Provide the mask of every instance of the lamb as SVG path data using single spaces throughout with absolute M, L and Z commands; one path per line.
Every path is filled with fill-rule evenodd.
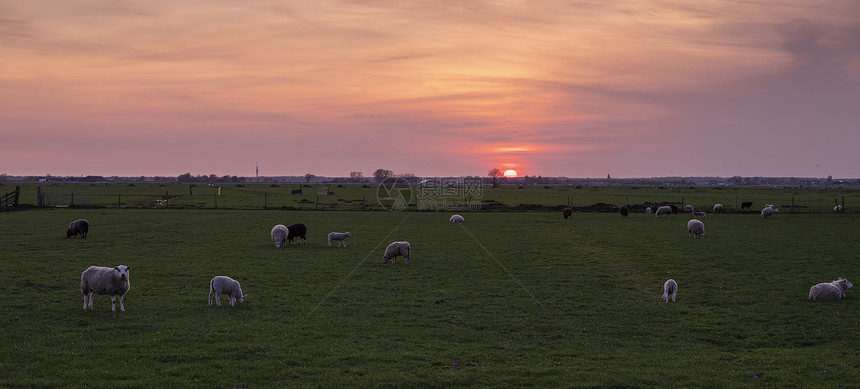
M 87 220 L 83 219 L 78 219 L 71 222 L 67 230 L 67 238 L 70 238 L 80 234 L 81 238 L 85 239 L 89 228 L 89 224 Z
M 403 256 L 406 264 L 408 265 L 411 248 L 409 242 L 405 241 L 395 241 L 388 245 L 384 253 L 383 259 L 383 263 L 386 263 L 390 260 L 392 264 L 396 262 L 395 261 L 397 256 Z
M 835 205 L 833 209 L 834 212 L 842 212 L 843 210 L 843 206 L 839 205 Z
M 451 222 L 464 222 L 464 217 L 458 214 L 454 214 L 456 215 L 452 215 L 449 220 Z
M 623 206 L 619 208 L 619 212 L 621 216 L 621 217 L 625 218 L 628 217 L 629 212 L 629 208 L 627 206 Z
M 112 268 L 91 266 L 81 273 L 81 290 L 84 297 L 84 303 L 83 307 L 85 311 L 88 305 L 92 310 L 94 294 L 106 294 L 110 296 L 112 304 L 111 312 L 115 311 L 115 306 L 116 296 L 119 296 L 120 310 L 125 311 L 123 303 L 124 296 L 130 289 L 129 266 L 120 265 Z
M 330 248 L 331 246 L 332 241 L 338 241 L 338 246 L 339 248 L 342 243 L 343 247 L 346 247 L 345 240 L 345 239 L 351 236 L 350 232 L 340 233 L 336 232 L 332 232 L 328 234 L 328 244 Z
M 572 214 L 572 209 L 569 207 L 567 207 L 562 210 L 562 211 L 564 219 L 566 219 L 570 218 Z
M 676 298 L 677 288 L 678 288 L 677 283 L 672 279 L 668 279 L 664 284 L 664 292 L 662 298 L 665 302 L 669 303 L 669 296 L 671 295 L 672 302 L 675 302 Z
M 662 215 L 671 215 L 673 209 L 669 206 L 661 206 L 659 207 L 658 207 L 655 213 L 655 217 L 658 217 Z
M 212 306 L 212 297 L 215 296 L 216 303 L 219 308 L 221 306 L 220 299 L 220 295 L 224 294 L 228 295 L 230 306 L 234 306 L 241 305 L 247 295 L 242 293 L 242 290 L 239 282 L 227 276 L 216 276 L 210 280 L 209 305 Z
M 718 213 L 722 213 L 723 209 L 723 205 L 721 204 L 715 204 L 713 207 L 713 212 Z
M 689 236 L 694 237 L 703 238 L 705 233 L 704 230 L 704 226 L 703 222 L 697 219 L 692 219 L 687 223 L 687 228 Z
M 298 223 L 287 226 L 288 234 L 287 238 L 291 245 L 293 243 L 293 239 L 297 237 L 297 243 L 306 243 L 306 234 L 307 230 L 305 225 L 301 223 Z
M 647 214 L 649 214 L 653 213 L 653 211 L 652 207 L 648 206 L 645 210 Z
M 687 212 L 691 212 L 694 211 L 694 207 L 691 205 L 687 205 L 686 204 L 685 209 Z
M 287 227 L 281 224 L 278 224 L 272 228 L 271 232 L 271 236 L 272 240 L 275 244 L 276 248 L 280 248 L 281 246 L 286 244 L 287 238 L 289 234 L 289 231 Z
M 693 212 L 694 217 L 699 218 L 706 218 L 706 212 Z
M 778 209 L 772 207 L 772 206 L 770 207 L 766 207 L 762 209 L 761 213 L 761 217 L 764 218 L 772 215 L 773 213 L 778 212 Z
M 853 287 L 853 284 L 846 280 L 839 277 L 838 279 L 829 283 L 820 283 L 811 287 L 809 294 L 809 299 L 815 301 L 835 301 L 846 297 L 845 290 Z

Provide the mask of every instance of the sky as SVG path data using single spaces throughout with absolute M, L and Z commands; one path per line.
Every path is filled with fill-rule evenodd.
M 74 176 L 176 176 L 183 174 L 255 176 L 293 175 L 346 176 L 357 170 L 370 177 L 377 168 L 424 176 L 485 176 L 490 169 L 515 170 L 521 175 L 582 177 L 737 176 L 860 178 L 860 2 L 853 0 L 652 1 L 648 0 L 492 1 L 431 1 L 119 0 L 0 0 L 0 174 Z

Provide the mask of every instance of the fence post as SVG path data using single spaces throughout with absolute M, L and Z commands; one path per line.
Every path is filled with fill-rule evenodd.
M 74 205 L 74 192 L 71 192 L 70 202 L 70 206 L 73 205 Z
M 43 199 L 41 191 L 41 186 L 37 187 L 37 204 L 38 206 L 42 206 L 43 204 Z
M 794 206 L 794 202 L 795 198 L 793 197 L 792 196 L 791 204 L 791 208 L 790 213 L 793 213 Z
M 166 190 L 165 199 L 165 203 L 167 208 L 169 208 L 169 192 L 170 191 Z
M 267 209 L 267 193 L 264 193 L 264 209 Z
M 118 208 L 122 207 L 121 206 L 121 194 L 118 194 Z
M 214 201 L 214 206 L 217 210 L 218 207 L 217 200 L 217 195 L 213 195 Z

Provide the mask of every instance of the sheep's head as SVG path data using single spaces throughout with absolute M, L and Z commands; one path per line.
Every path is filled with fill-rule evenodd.
M 276 241 L 275 244 L 276 248 L 280 248 L 282 244 L 282 242 L 280 241 Z
M 74 235 L 73 231 L 71 227 L 70 226 L 67 230 L 67 238 L 73 237 L 71 236 Z
M 117 277 L 121 280 L 127 280 L 129 276 L 129 273 L 130 267 L 122 265 L 119 265 L 114 268 Z
M 838 283 L 843 289 L 848 289 L 853 287 L 853 284 L 847 280 L 840 277 L 839 276 L 838 280 L 834 281 L 834 283 Z
M 247 294 L 239 294 L 239 295 L 236 299 L 237 304 L 241 305 L 246 297 L 247 297 Z
M 350 232 L 346 232 L 345 235 L 347 237 L 351 237 L 351 236 Z

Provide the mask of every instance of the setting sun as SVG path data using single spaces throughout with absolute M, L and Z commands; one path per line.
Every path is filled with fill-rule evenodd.
M 517 177 L 517 173 L 515 170 L 509 169 L 511 170 L 507 170 L 503 173 L 504 177 L 509 178 L 515 178 Z

